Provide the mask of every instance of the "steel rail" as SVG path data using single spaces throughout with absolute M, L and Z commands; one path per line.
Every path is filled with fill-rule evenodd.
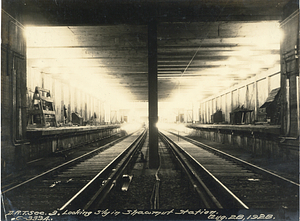
M 205 208 L 210 208 L 212 207 L 204 193 L 199 188 L 197 183 L 192 176 L 196 174 L 192 171 L 189 171 L 188 167 L 187 169 L 184 162 L 178 155 L 177 157 L 177 155 L 173 149 L 171 148 L 172 151 L 175 157 L 181 166 L 182 169 L 184 170 L 188 177 L 194 190 L 195 190 L 203 203 Z M 207 193 L 207 195 L 209 195 L 211 199 L 215 199 L 215 197 L 210 192 L 207 187 L 202 184 L 205 184 L 201 181 L 200 180 L 202 179 L 199 179 L 200 183 L 200 185 L 202 185 L 204 189 Z M 222 208 L 222 207 L 218 202 L 218 206 L 216 207 Z
M 232 199 L 234 204 L 240 208 L 247 209 L 249 209 L 249 207 L 233 193 L 220 181 L 212 174 L 202 165 L 195 159 L 186 151 L 175 142 L 169 138 L 168 138 L 176 147 L 179 150 L 188 158 L 186 159 L 190 159 L 191 163 L 192 163 L 197 167 L 201 169 L 207 175 L 207 179 L 211 179 L 211 180 L 223 193 Z M 178 136 L 177 133 L 176 136 Z M 227 203 L 229 203 L 228 201 Z
M 159 209 L 159 193 L 160 183 L 160 179 L 158 175 L 159 172 L 161 168 L 161 156 L 159 153 L 159 161 L 160 163 L 158 168 L 155 174 L 155 183 L 153 189 L 152 194 L 150 199 L 151 209 Z
M 121 174 L 123 172 L 135 153 L 139 145 L 145 139 L 147 130 L 144 130 L 138 138 L 134 141 L 123 151 L 112 161 L 95 176 L 82 188 L 62 206 L 58 210 L 62 211 L 68 207 L 70 207 L 75 204 L 76 205 L 81 205 L 82 208 L 87 209 L 91 207 L 97 200 L 101 203 L 112 189 L 115 185 L 117 180 Z M 98 185 L 107 172 L 110 174 L 106 181 L 103 185 Z M 93 191 L 93 188 L 96 188 L 97 190 L 90 199 L 86 203 L 87 196 L 85 195 L 90 195 L 89 191 Z M 101 199 L 98 198 L 101 194 Z
M 275 178 L 278 181 L 285 182 L 283 183 L 289 184 L 297 188 L 299 188 L 300 186 L 300 184 L 290 180 L 286 178 L 272 172 L 260 167 L 243 160 L 217 149 L 201 142 L 197 141 L 187 137 L 179 135 L 181 137 L 180 138 L 184 139 L 198 146 L 200 146 L 206 149 L 207 150 L 213 151 L 219 154 L 220 155 L 232 160 L 258 173 L 260 173 L 264 175 L 266 175 L 273 179 Z M 175 134 L 171 132 L 169 133 L 171 133 L 175 135 Z M 178 135 L 177 133 L 176 136 L 178 136 Z
M 12 187 L 2 191 L 2 194 L 6 193 L 19 187 L 29 183 L 37 179 L 47 175 L 54 171 L 61 169 L 62 169 L 67 166 L 70 166 L 71 164 L 83 159 L 88 156 L 93 154 L 96 152 L 106 148 L 122 140 L 131 135 L 132 134 L 125 136 L 111 142 L 94 150 L 84 154 L 80 156 L 62 164 L 44 172 L 16 185 Z
M 232 192 L 218 179 L 211 173 L 201 164 L 193 157 L 187 152 L 178 145 L 179 149 L 180 147 L 182 151 L 192 159 L 194 163 L 195 163 L 204 171 L 222 188 L 223 188 L 223 190 L 231 196 L 240 206 L 241 207 L 245 209 L 249 209 L 249 207 L 241 200 Z
M 97 192 L 92 198 L 84 207 L 85 211 L 91 207 L 97 202 L 96 208 L 97 207 L 99 207 L 116 184 L 120 177 L 127 168 L 135 155 L 139 149 L 143 144 L 146 138 L 147 134 L 147 130 L 145 129 L 143 133 L 132 143 L 131 148 L 126 156 L 121 159 L 121 161 L 114 170 L 113 172 L 108 179 L 108 180 L 103 186 L 103 188 L 100 188 Z M 99 200 L 99 195 L 100 197 L 102 194 L 102 196 Z
M 164 134 L 160 132 L 160 135 L 162 139 L 171 149 L 175 157 L 187 175 L 195 191 L 196 191 L 205 207 L 206 208 L 214 208 L 223 209 L 223 207 L 221 204 L 214 195 L 209 189 L 203 181 L 190 163 L 189 163 L 187 158 L 181 153 L 180 154 L 181 149 L 178 145 L 165 135 Z

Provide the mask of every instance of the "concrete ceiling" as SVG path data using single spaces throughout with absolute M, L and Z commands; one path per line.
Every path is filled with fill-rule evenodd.
M 71 1 L 53 0 L 34 1 L 30 0 L 17 7 L 22 8 L 24 25 L 36 25 L 31 30 L 35 35 L 28 40 L 28 65 L 50 74 L 58 75 L 68 74 L 64 79 L 77 78 L 85 86 L 99 88 L 100 82 L 105 83 L 110 90 L 115 88 L 131 96 L 134 101 L 147 101 L 148 97 L 147 74 L 148 67 L 147 36 L 147 21 L 154 16 L 158 22 L 158 95 L 159 101 L 166 101 L 179 93 L 190 95 L 194 94 L 196 99 L 200 100 L 264 71 L 279 67 L 279 22 L 282 16 L 282 8 L 288 0 L 253 0 L 249 1 L 235 0 L 167 1 L 142 1 L 93 1 L 75 0 Z M 7 11 L 12 6 L 8 2 Z

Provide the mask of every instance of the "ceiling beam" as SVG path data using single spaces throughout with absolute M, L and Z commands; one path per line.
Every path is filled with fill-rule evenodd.
M 278 0 L 274 1 L 264 0 L 253 0 L 247 4 L 242 1 L 217 1 L 213 0 L 209 1 L 141 1 L 133 0 L 129 1 L 125 0 L 105 1 L 61 1 L 45 0 L 41 1 L 31 0 L 27 0 L 26 5 L 17 2 L 19 1 L 4 1 L 3 8 L 9 12 L 17 10 L 23 14 L 25 24 L 30 24 L 41 25 L 45 23 L 45 20 L 53 24 L 62 25 L 84 25 L 131 24 L 147 24 L 150 18 L 154 16 L 158 22 L 176 22 L 215 21 L 253 20 L 266 20 L 281 19 L 282 8 L 289 0 Z M 36 19 L 37 12 L 48 19 Z

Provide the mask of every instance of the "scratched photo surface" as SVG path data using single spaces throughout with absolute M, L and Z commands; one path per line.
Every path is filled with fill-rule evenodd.
M 53 221 L 58 220 L 292 220 L 299 220 L 299 136 L 300 132 L 299 27 L 299 2 L 294 0 L 79 0 L 2 0 L 1 33 L 1 220 Z

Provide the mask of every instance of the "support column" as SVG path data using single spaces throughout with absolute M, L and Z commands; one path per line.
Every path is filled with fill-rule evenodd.
M 157 84 L 157 25 L 156 21 L 150 21 L 148 25 L 148 101 L 149 123 L 149 168 L 151 169 L 158 168 L 159 164 L 158 147 L 158 130 L 156 126 L 158 119 L 158 107 Z
M 256 79 L 255 78 L 254 87 L 254 120 L 257 121 L 258 119 L 258 83 Z

